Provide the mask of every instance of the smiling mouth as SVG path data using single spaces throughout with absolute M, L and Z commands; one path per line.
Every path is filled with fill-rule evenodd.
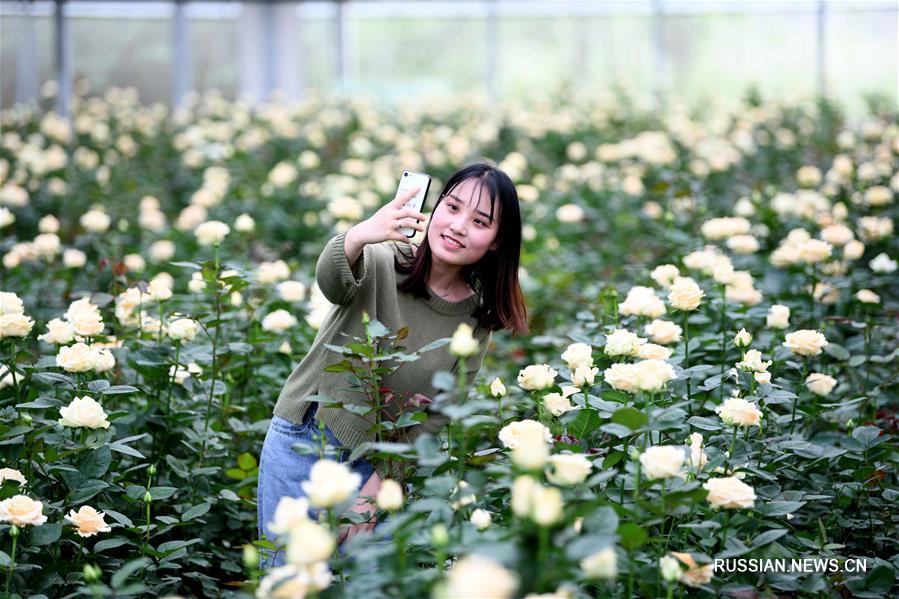
M 461 248 L 465 247 L 464 244 L 453 238 L 442 234 L 442 238 L 447 241 Z

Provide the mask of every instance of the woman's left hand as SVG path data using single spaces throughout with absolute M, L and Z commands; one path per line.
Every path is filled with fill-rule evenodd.
M 377 509 L 374 498 L 380 490 L 381 480 L 377 472 L 373 472 L 360 491 L 355 503 L 348 511 L 363 514 L 368 513 L 372 516 L 369 522 L 341 527 L 338 537 L 338 544 L 342 544 L 345 541 L 362 532 L 371 532 L 374 528 L 377 522 L 375 516 Z

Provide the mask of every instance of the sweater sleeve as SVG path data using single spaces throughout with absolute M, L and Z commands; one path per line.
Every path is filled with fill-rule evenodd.
M 345 232 L 330 239 L 318 259 L 316 266 L 316 282 L 325 297 L 333 304 L 344 305 L 348 304 L 365 282 L 369 271 L 371 269 L 372 251 L 368 245 L 363 248 L 363 252 L 351 269 L 346 256 L 344 246 Z

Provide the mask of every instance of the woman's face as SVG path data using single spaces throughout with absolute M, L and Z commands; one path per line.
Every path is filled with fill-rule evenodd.
M 496 250 L 499 244 L 494 242 L 499 229 L 499 203 L 494 207 L 493 222 L 490 218 L 491 210 L 489 193 L 487 189 L 481 190 L 481 186 L 476 179 L 468 179 L 455 187 L 439 204 L 431 216 L 427 236 L 430 249 L 434 260 L 451 266 L 463 266 L 476 263 L 490 250 Z

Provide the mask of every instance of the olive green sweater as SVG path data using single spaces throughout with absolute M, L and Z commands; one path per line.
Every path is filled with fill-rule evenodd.
M 368 400 L 361 392 L 352 389 L 346 373 L 327 373 L 325 367 L 342 361 L 342 355 L 327 348 L 325 344 L 344 345 L 353 342 L 351 336 L 365 338 L 362 322 L 362 310 L 394 332 L 405 326 L 410 328 L 403 344 L 407 351 L 414 351 L 437 339 L 451 337 L 461 322 L 469 323 L 480 346 L 479 354 L 466 359 L 467 380 L 471 382 L 480 368 L 492 334 L 479 327 L 472 314 L 479 302 L 476 294 L 455 303 L 444 300 L 429 290 L 429 300 L 417 298 L 397 290 L 397 284 L 406 277 L 394 269 L 394 255 L 402 262 L 413 253 L 411 244 L 390 241 L 365 246 L 361 255 L 351 269 L 345 254 L 343 233 L 327 243 L 316 264 L 316 281 L 324 296 L 334 305 L 323 322 L 308 353 L 287 379 L 274 408 L 274 414 L 295 423 L 300 423 L 312 402 L 303 401 L 307 395 L 326 395 L 346 404 L 365 404 Z M 433 400 L 437 392 L 431 383 L 434 373 L 440 371 L 457 372 L 459 362 L 447 345 L 421 354 L 418 360 L 404 363 L 381 382 L 399 398 L 421 393 Z M 374 440 L 371 423 L 366 418 L 342 408 L 326 408 L 316 414 L 346 448 L 354 449 L 363 442 Z M 438 413 L 430 413 L 426 423 L 408 429 L 409 441 L 426 431 L 432 433 L 440 430 L 447 419 Z M 396 413 L 389 404 L 385 411 Z M 366 416 L 372 421 L 373 413 Z

